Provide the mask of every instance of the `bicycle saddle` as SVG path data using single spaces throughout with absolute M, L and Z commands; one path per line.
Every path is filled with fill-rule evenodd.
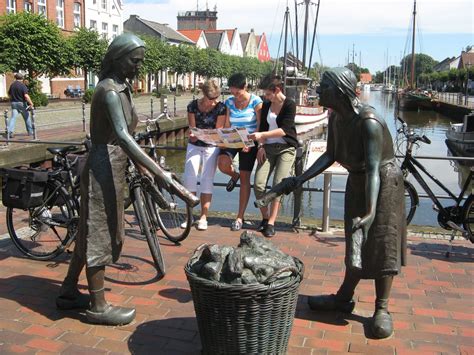
M 76 151 L 78 148 L 75 146 L 67 146 L 63 147 L 51 147 L 47 148 L 47 151 L 54 155 L 59 154 L 63 155 L 64 154 L 68 152 Z

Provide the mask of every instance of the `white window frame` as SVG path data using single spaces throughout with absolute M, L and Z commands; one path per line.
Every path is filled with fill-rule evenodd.
M 24 4 L 24 11 L 26 12 L 30 12 L 30 14 L 33 10 L 33 6 L 31 2 L 27 1 L 25 1 Z
M 101 0 L 101 9 L 106 11 L 107 9 L 107 0 Z
M 112 25 L 112 38 L 113 40 L 116 36 L 117 37 L 119 29 L 119 26 L 117 25 Z
M 81 4 L 76 2 L 74 2 L 73 7 L 74 26 L 76 28 L 81 27 Z
M 43 15 L 46 17 L 47 13 L 47 0 L 38 0 L 37 4 L 38 8 L 38 14 Z
M 95 20 L 90 20 L 90 29 L 93 29 L 97 31 L 98 30 L 97 25 L 97 21 Z
M 102 37 L 107 40 L 108 38 L 108 23 L 104 22 L 102 22 Z
M 64 13 L 65 1 L 63 0 L 56 0 L 56 24 L 61 28 L 65 28 L 65 22 Z
M 6 10 L 7 14 L 14 13 L 16 13 L 16 0 L 7 0 L 6 3 Z

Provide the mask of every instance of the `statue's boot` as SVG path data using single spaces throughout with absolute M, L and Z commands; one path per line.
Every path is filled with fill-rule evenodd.
M 355 307 L 355 302 L 353 299 L 354 291 L 357 285 L 361 278 L 346 270 L 344 280 L 337 293 L 337 294 L 313 296 L 308 297 L 308 301 L 309 307 L 313 310 L 334 311 L 338 311 L 346 313 L 351 313 Z
M 86 272 L 88 280 L 89 290 L 91 297 L 91 309 L 86 311 L 86 315 L 89 322 L 96 324 L 112 325 L 111 326 L 128 324 L 134 320 L 136 313 L 135 308 L 129 308 L 109 305 L 105 300 L 104 281 L 104 275 L 105 269 L 104 265 L 99 267 L 91 267 L 87 268 Z
M 56 304 L 57 308 L 62 310 L 79 309 L 84 309 L 89 308 L 90 302 L 90 295 L 79 292 L 77 285 L 80 274 L 84 266 L 84 262 L 79 258 L 75 252 L 74 252 L 69 266 L 67 274 L 60 289 L 59 295 L 56 299 Z
M 108 305 L 105 309 L 100 312 L 95 312 L 91 310 L 86 310 L 86 315 L 89 322 L 96 324 L 101 324 L 115 326 L 119 325 L 123 325 L 131 323 L 135 319 L 136 313 L 135 308 L 130 308 Z
M 371 323 L 371 330 L 374 336 L 375 337 L 381 339 L 389 337 L 393 332 L 393 324 L 391 315 L 388 311 L 388 306 L 390 291 L 392 283 L 393 277 L 391 276 L 375 280 L 376 288 L 376 296 L 375 311 Z

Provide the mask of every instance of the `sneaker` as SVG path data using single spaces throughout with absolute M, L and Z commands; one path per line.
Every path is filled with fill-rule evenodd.
M 187 228 L 187 223 L 186 221 L 182 223 L 181 222 L 180 228 L 185 229 Z M 192 225 L 196 222 L 192 221 L 191 224 Z
M 242 229 L 242 225 L 243 223 L 239 220 L 235 220 L 232 224 L 230 229 L 232 230 L 230 231 L 238 231 Z
M 200 219 L 197 223 L 196 227 L 198 231 L 199 230 L 202 231 L 207 230 L 208 226 L 207 220 L 202 220 Z

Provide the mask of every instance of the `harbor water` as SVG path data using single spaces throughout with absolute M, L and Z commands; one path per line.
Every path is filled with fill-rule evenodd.
M 449 155 L 445 140 L 445 134 L 450 125 L 450 119 L 434 111 L 419 111 L 417 112 L 399 112 L 400 116 L 406 121 L 410 129 L 413 129 L 421 135 L 425 135 L 432 141 L 430 145 L 421 143 L 414 151 L 414 155 L 433 156 L 445 157 Z M 396 122 L 394 113 L 395 105 L 395 96 L 377 91 L 366 91 L 361 94 L 361 100 L 374 107 L 377 111 L 386 121 L 390 129 L 394 142 L 395 149 L 398 155 L 405 153 L 405 140 L 396 132 L 400 125 Z M 461 178 L 467 174 L 468 169 L 448 160 L 423 160 L 419 161 L 448 188 L 456 194 L 460 192 Z M 211 211 L 236 213 L 238 209 L 239 197 L 239 188 L 231 192 L 227 192 L 224 187 L 215 187 L 212 202 Z M 321 219 L 323 196 L 322 192 L 313 192 L 305 191 L 303 195 L 302 212 L 303 225 L 306 219 Z M 413 225 L 422 225 L 437 226 L 437 214 L 432 208 L 432 201 L 426 198 L 421 198 L 419 207 L 412 221 Z M 330 216 L 331 220 L 343 220 L 344 198 L 344 193 L 332 193 L 331 200 Z M 167 162 L 179 175 L 183 174 L 185 151 L 176 152 L 166 151 Z M 284 198 L 280 214 L 290 217 L 293 217 L 293 197 L 291 195 Z M 332 189 L 339 190 L 345 190 L 346 177 L 334 175 L 332 179 Z M 318 188 L 323 189 L 323 175 L 305 183 L 305 187 Z M 247 210 L 249 215 L 258 215 L 259 211 L 253 206 L 254 196 L 252 191 Z M 214 182 L 227 183 L 228 177 L 217 171 Z M 437 195 L 447 195 L 440 188 L 429 182 L 430 186 Z M 413 178 L 408 178 L 416 187 L 419 194 L 425 194 Z M 452 203 L 448 200 L 442 200 L 443 204 L 448 206 Z

